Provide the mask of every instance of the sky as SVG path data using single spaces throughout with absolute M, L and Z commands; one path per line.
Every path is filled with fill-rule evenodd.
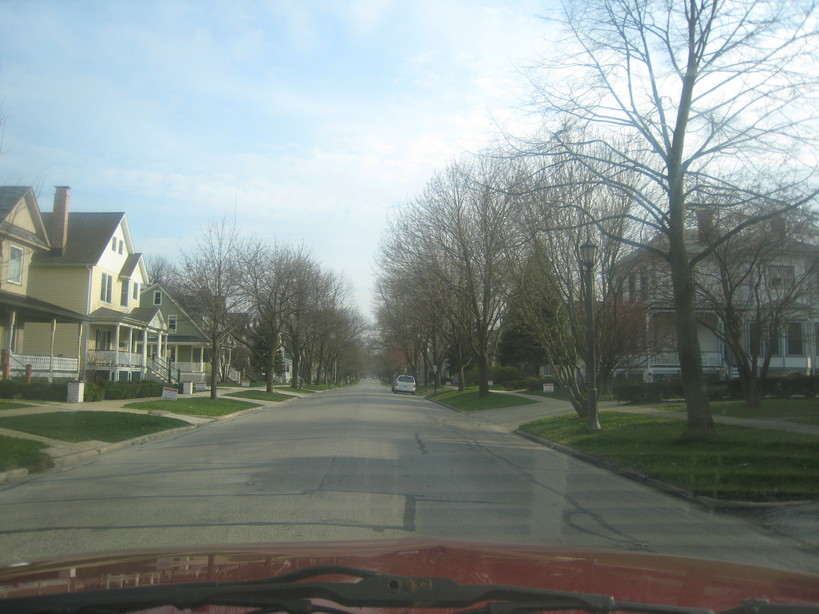
M 226 216 L 236 220 L 241 236 L 306 246 L 320 263 L 348 279 L 354 289 L 353 300 L 365 315 L 371 316 L 375 254 L 391 212 L 420 192 L 435 172 L 461 153 L 478 151 L 496 136 L 499 124 L 511 130 L 533 120 L 523 109 L 527 88 L 519 70 L 544 55 L 550 46 L 549 25 L 541 18 L 551 7 L 550 0 L 273 0 L 266 1 L 166 0 L 0 0 L 0 110 L 5 117 L 0 144 L 0 185 L 33 185 L 42 211 L 51 211 L 55 185 L 71 186 L 71 211 L 125 211 L 137 250 L 147 255 L 176 259 L 181 252 L 194 252 L 201 229 Z

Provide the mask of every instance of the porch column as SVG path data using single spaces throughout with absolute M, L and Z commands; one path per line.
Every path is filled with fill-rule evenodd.
M 147 370 L 148 362 L 147 358 L 148 340 L 148 331 L 147 327 L 142 330 L 143 337 L 142 352 L 142 367 L 143 379 L 147 379 Z
M 114 380 L 118 382 L 118 374 L 120 361 L 119 354 L 119 346 L 120 330 L 121 326 L 118 322 L 115 327 L 114 352 Z
M 133 328 L 128 327 L 128 351 L 129 357 L 128 355 L 129 364 L 133 364 L 133 356 L 134 352 L 133 341 Z
M 9 323 L 9 327 L 7 343 L 7 348 L 11 354 L 16 350 L 14 342 L 16 327 L 16 311 L 12 310 L 10 314 Z
M 84 362 L 83 357 L 84 353 L 83 350 L 83 337 L 84 325 L 81 321 L 78 324 L 78 334 L 77 357 L 77 377 L 78 381 L 85 379 L 81 375 L 83 372 L 83 364 Z
M 49 363 L 49 375 L 48 380 L 50 383 L 53 382 L 54 350 L 54 347 L 56 331 L 56 325 L 57 323 L 56 318 L 53 318 L 51 322 L 50 348 Z

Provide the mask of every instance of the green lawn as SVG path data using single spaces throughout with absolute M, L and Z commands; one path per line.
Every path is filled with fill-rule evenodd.
M 281 392 L 271 392 L 269 393 L 264 390 L 246 390 L 233 393 L 228 393 L 227 396 L 234 397 L 244 398 L 263 401 L 279 402 L 294 398 L 294 396 L 280 393 Z
M 490 392 L 489 396 L 482 398 L 479 397 L 478 389 L 468 387 L 465 391 L 461 392 L 448 390 L 434 395 L 428 395 L 428 397 L 442 403 L 463 411 L 469 411 L 500 408 L 531 404 L 537 401 L 531 400 L 508 394 Z
M 143 415 L 118 412 L 78 411 L 35 414 L 0 418 L 0 428 L 14 430 L 59 440 L 72 442 L 89 441 L 117 442 L 156 432 L 189 425 L 188 423 L 177 419 L 166 418 L 154 415 Z
M 176 401 L 164 400 L 157 400 L 128 403 L 124 407 L 149 411 L 162 411 L 185 415 L 191 415 L 207 417 L 224 416 L 244 410 L 260 406 L 260 404 L 222 397 L 212 401 L 209 397 L 179 397 Z
M 819 452 L 819 437 L 798 434 L 717 424 L 714 435 L 701 440 L 693 440 L 687 436 L 685 422 L 674 419 L 604 410 L 599 416 L 603 430 L 597 434 L 589 432 L 583 419 L 570 415 L 539 420 L 522 426 L 525 431 L 609 461 L 618 466 L 658 479 L 696 494 L 719 499 L 761 501 L 814 499 L 819 497 L 819 480 L 815 467 Z
M 54 465 L 51 459 L 47 454 L 41 451 L 48 445 L 41 442 L 0 435 L 0 471 L 6 471 L 11 469 L 26 468 L 32 473 L 44 470 Z
M 4 410 L 13 409 L 17 409 L 21 408 L 32 407 L 32 405 L 18 402 L 14 401 L 10 401 L 2 400 L 0 403 L 0 411 Z

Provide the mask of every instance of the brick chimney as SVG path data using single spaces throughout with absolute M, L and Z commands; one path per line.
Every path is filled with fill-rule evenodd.
M 55 192 L 53 210 L 50 227 L 50 240 L 53 253 L 62 254 L 67 242 L 70 193 L 70 186 L 55 186 Z

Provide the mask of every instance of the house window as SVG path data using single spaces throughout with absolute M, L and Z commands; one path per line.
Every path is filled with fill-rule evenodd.
M 157 306 L 162 304 L 162 296 L 161 291 L 155 291 L 153 297 L 153 305 Z
M 787 335 L 786 339 L 787 345 L 787 354 L 790 356 L 800 356 L 804 354 L 804 345 L 803 340 L 804 334 L 802 322 L 789 322 L 787 328 Z
M 168 325 L 169 331 L 174 332 L 178 331 L 177 330 L 177 315 L 173 314 L 168 316 Z
M 121 286 L 121 305 L 125 307 L 129 306 L 128 305 L 130 292 L 129 284 L 129 280 L 123 279 Z
M 112 240 L 111 247 L 112 251 L 116 252 L 117 250 L 118 241 L 116 237 L 113 237 Z
M 121 256 L 123 254 L 124 242 L 123 240 L 119 240 L 118 248 L 118 252 Z
M 765 356 L 766 349 L 771 356 L 778 356 L 780 353 L 780 341 L 778 333 L 772 335 L 770 331 L 766 329 L 760 330 L 756 322 L 749 323 L 748 331 L 749 335 L 749 349 L 752 356 Z
M 100 351 L 105 351 L 111 349 L 112 332 L 109 330 L 96 330 L 96 349 Z
M 21 248 L 11 245 L 8 268 L 8 281 L 13 283 L 20 284 L 22 283 L 23 262 L 23 256 L 24 252 Z
M 768 283 L 770 288 L 775 289 L 787 289 L 793 286 L 794 280 L 794 266 L 770 266 L 768 273 Z
M 113 278 L 110 274 L 102 273 L 102 277 L 101 292 L 100 297 L 101 301 L 108 303 L 112 303 L 113 282 Z
M 133 284 L 133 299 L 138 301 L 139 297 L 139 283 L 135 282 Z

